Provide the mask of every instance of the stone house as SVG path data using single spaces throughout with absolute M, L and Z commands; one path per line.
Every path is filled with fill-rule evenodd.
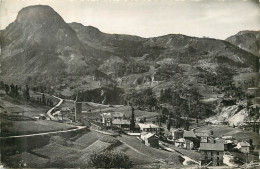
M 200 143 L 200 148 L 199 148 L 201 159 L 201 165 L 209 165 L 218 166 L 223 165 L 224 146 L 224 144 L 222 143 Z

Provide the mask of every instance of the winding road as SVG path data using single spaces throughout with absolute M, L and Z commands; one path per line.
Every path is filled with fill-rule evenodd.
M 58 107 L 62 104 L 64 100 L 60 98 L 53 95 L 51 96 L 60 100 L 56 105 L 49 110 L 47 112 L 48 117 L 49 116 L 51 120 L 55 120 L 55 118 L 51 113 L 53 110 L 54 109 L 57 107 Z
M 63 133 L 75 131 L 81 130 L 86 128 L 86 126 L 74 126 L 77 127 L 73 129 L 63 130 L 51 132 L 38 133 L 34 134 L 22 135 L 14 136 L 0 137 L 0 139 L 16 138 L 30 137 L 37 136 L 45 135 L 54 134 Z M 53 95 L 51 96 L 60 100 L 56 105 L 47 111 L 47 115 L 51 118 L 49 119 L 55 120 L 55 116 L 54 118 L 51 113 L 53 109 L 54 109 L 62 104 L 64 100 L 60 98 Z

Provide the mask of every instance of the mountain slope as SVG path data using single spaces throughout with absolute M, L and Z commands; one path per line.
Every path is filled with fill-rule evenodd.
M 69 74 L 80 75 L 86 74 L 88 72 L 95 71 L 95 55 L 92 48 L 82 44 L 74 30 L 66 23 L 64 21 L 61 16 L 48 6 L 38 5 L 24 8 L 19 12 L 15 21 L 9 25 L 6 29 L 1 31 L 1 55 L 0 59 L 2 64 L 1 69 L 3 79 L 10 82 L 13 82 L 19 78 L 20 85 L 27 82 L 32 83 L 40 83 L 51 84 L 60 82 L 60 78 Z
M 228 37 L 226 40 L 231 43 L 239 47 L 240 48 L 252 53 L 257 56 L 260 57 L 260 31 L 240 31 L 235 35 Z
M 47 6 L 38 5 L 24 8 L 18 14 L 17 19 L 5 29 L 0 32 L 0 36 L 1 54 L 0 58 L 1 64 L 1 80 L 10 83 L 22 84 L 27 83 L 34 86 L 45 85 L 54 87 L 55 89 L 62 88 L 61 92 L 67 91 L 82 90 L 97 88 L 111 84 L 119 86 L 125 90 L 132 89 L 137 90 L 145 88 L 153 88 L 156 93 L 163 89 L 180 85 L 197 87 L 202 85 L 211 86 L 215 85 L 219 88 L 230 81 L 235 73 L 245 72 L 250 73 L 258 69 L 256 62 L 257 57 L 247 51 L 243 50 L 228 42 L 215 39 L 191 37 L 179 34 L 173 34 L 151 38 L 144 38 L 136 36 L 103 33 L 95 27 L 74 23 L 67 24 L 52 8 Z

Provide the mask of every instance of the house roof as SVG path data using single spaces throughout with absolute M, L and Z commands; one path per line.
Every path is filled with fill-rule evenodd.
M 143 136 L 145 138 L 149 138 L 154 136 L 156 134 L 150 133 L 148 133 Z
M 216 144 L 210 143 L 200 143 L 200 150 L 216 151 L 224 151 L 224 144 L 222 143 L 214 143 Z
M 124 117 L 124 114 L 120 112 L 114 112 L 113 115 L 113 117 Z
M 171 129 L 171 132 L 175 133 L 176 131 L 176 133 L 179 132 L 184 132 L 184 129 L 179 128 L 177 129 Z
M 250 147 L 250 144 L 247 142 L 244 141 L 242 142 L 237 143 L 240 144 L 241 147 Z
M 116 119 L 112 121 L 113 124 L 117 125 L 120 124 L 118 125 L 125 124 L 130 125 L 130 121 L 128 120 L 120 119 Z
M 225 144 L 231 144 L 234 143 L 230 140 L 225 140 Z
M 138 123 L 138 125 L 139 125 L 141 130 L 145 129 L 146 128 L 158 128 L 160 127 L 156 125 L 151 123 L 144 124 L 142 123 Z
M 104 118 L 112 118 L 112 114 L 110 113 L 103 113 L 100 115 Z
M 188 131 L 184 130 L 184 134 L 183 137 L 186 138 L 184 137 L 188 138 L 187 137 L 193 138 L 197 138 L 196 137 L 193 131 Z
M 185 139 L 183 138 L 181 138 L 177 140 L 174 142 L 183 143 L 185 142 Z
M 232 139 L 234 137 L 230 136 L 222 136 L 223 139 Z
M 198 137 L 209 137 L 209 134 L 205 132 L 199 132 L 194 134 Z

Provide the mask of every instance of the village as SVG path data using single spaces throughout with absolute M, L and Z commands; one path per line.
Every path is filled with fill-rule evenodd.
M 95 111 L 90 109 L 86 110 L 82 109 L 89 103 L 84 103 L 76 99 L 74 102 L 70 100 L 62 100 L 63 102 L 67 103 L 68 107 L 61 107 L 60 104 L 50 111 L 48 115 L 40 114 L 34 118 L 38 120 L 48 120 L 71 124 L 83 124 L 90 130 L 98 132 L 104 135 L 109 135 L 115 137 L 115 138 L 121 135 L 128 135 L 146 146 L 171 152 L 178 152 L 183 155 L 186 165 L 213 166 L 224 166 L 235 167 L 243 165 L 244 166 L 252 166 L 259 165 L 252 154 L 257 148 L 257 144 L 250 138 L 244 139 L 240 139 L 224 133 L 216 136 L 213 130 L 208 130 L 209 127 L 217 128 L 218 126 L 230 128 L 236 130 L 245 130 L 245 124 L 235 127 L 228 127 L 227 122 L 219 122 L 219 123 L 200 121 L 191 118 L 183 117 L 184 126 L 179 128 L 173 123 L 170 128 L 160 122 L 160 110 L 156 111 L 159 113 L 153 116 L 143 117 L 142 116 L 138 117 L 135 116 L 135 110 L 134 106 L 128 106 L 128 113 L 124 113 L 124 111 L 113 111 L 114 109 L 122 107 L 124 105 L 117 105 L 116 108 L 111 105 L 106 105 L 96 104 L 104 108 Z M 42 98 L 45 98 L 45 94 L 41 94 Z M 259 121 L 254 122 L 259 126 Z M 41 98 L 37 98 L 40 102 Z
M 258 21 L 259 5 L 249 0 L 237 3 L 233 1 L 224 3 L 216 1 L 212 2 L 175 1 L 171 2 L 157 1 L 146 2 L 116 1 L 74 1 L 50 2 L 46 0 L 41 2 L 31 0 L 26 3 L 22 1 L 0 3 L 5 15 L 0 32 L 0 105 L 0 168 L 143 168 L 147 169 L 170 168 L 212 169 L 243 168 L 260 168 L 260 87 L 259 83 L 260 51 L 260 33 Z
M 105 136 L 113 137 L 140 154 L 145 155 L 146 151 L 143 151 L 144 146 L 148 148 L 147 150 L 151 152 L 158 150 L 164 155 L 164 153 L 172 153 L 178 158 L 177 160 L 183 165 L 199 166 L 203 167 L 218 166 L 239 167 L 237 166 L 252 167 L 258 166 L 257 156 L 259 148 L 259 119 L 233 123 L 232 124 L 225 120 L 217 120 L 209 118 L 205 120 L 201 119 L 186 117 L 173 118 L 168 115 L 166 121 L 162 122 L 162 111 L 164 103 L 157 107 L 141 109 L 129 103 L 126 105 L 108 105 L 90 102 L 84 102 L 80 100 L 78 96 L 73 100 L 62 99 L 56 96 L 45 93 L 31 91 L 30 99 L 33 103 L 50 107 L 46 113 L 32 114 L 21 108 L 16 106 L 10 107 L 5 107 L 5 111 L 1 111 L 2 117 L 7 118 L 7 120 L 21 122 L 47 123 L 48 125 L 65 127 L 70 126 L 59 131 L 59 127 L 51 132 L 40 133 L 35 131 L 32 134 L 28 132 L 24 132 L 25 135 L 21 135 L 18 137 L 25 137 L 33 136 L 35 132 L 38 135 L 55 135 L 61 132 L 82 131 L 86 136 L 90 132 Z M 227 106 L 233 102 L 234 98 L 230 100 L 224 97 L 221 103 Z M 259 111 L 258 103 L 250 106 L 251 111 Z M 171 160 L 165 162 L 163 159 L 155 158 L 161 163 L 172 164 Z M 16 137 L 11 135 L 3 138 Z M 153 156 L 149 156 L 149 158 L 154 158 Z M 48 129 L 41 129 L 45 131 Z

